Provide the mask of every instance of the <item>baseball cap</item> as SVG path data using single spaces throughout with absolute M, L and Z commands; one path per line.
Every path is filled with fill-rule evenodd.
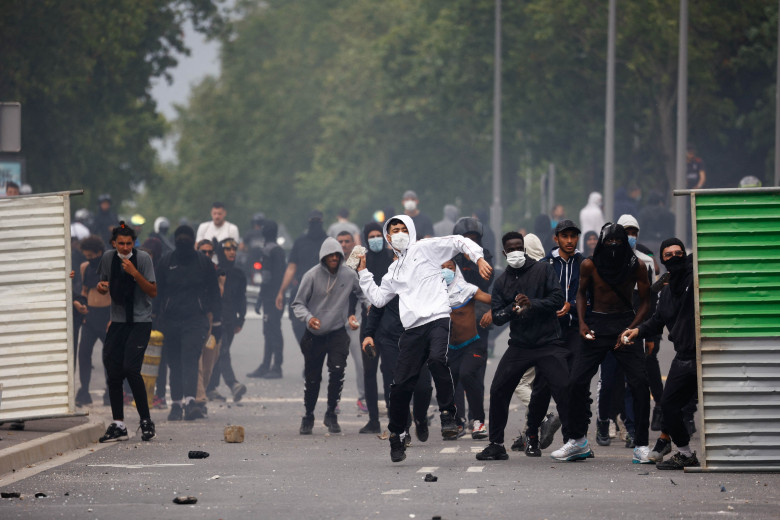
M 581 234 L 581 231 L 573 221 L 568 219 L 564 219 L 558 223 L 555 229 L 555 235 L 557 235 L 563 231 L 568 230 L 575 230 L 577 234 Z

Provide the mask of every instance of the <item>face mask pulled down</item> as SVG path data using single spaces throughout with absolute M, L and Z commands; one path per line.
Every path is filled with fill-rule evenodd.
M 455 272 L 452 270 L 448 268 L 442 268 L 441 272 L 443 278 L 447 284 L 447 286 L 451 284 L 455 277 Z
M 524 251 L 513 251 L 506 254 L 507 263 L 510 267 L 518 269 L 522 267 L 525 263 L 526 259 Z
M 408 233 L 397 233 L 391 236 L 391 244 L 393 248 L 400 252 L 404 252 L 408 248 L 410 240 Z

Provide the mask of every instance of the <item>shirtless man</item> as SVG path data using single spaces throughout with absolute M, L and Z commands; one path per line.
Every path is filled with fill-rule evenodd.
M 472 418 L 472 439 L 483 439 L 487 437 L 481 380 L 481 373 L 488 357 L 480 351 L 478 342 L 480 338 L 477 328 L 475 302 L 479 301 L 487 304 L 491 304 L 491 296 L 474 285 L 467 282 L 453 260 L 442 263 L 442 275 L 447 283 L 451 312 L 450 316 L 451 324 L 447 359 L 456 389 L 459 382 L 463 384 Z M 480 324 L 483 328 L 492 324 L 492 316 L 489 310 L 481 316 Z M 460 415 L 457 419 L 459 431 L 458 436 L 462 435 L 465 419 L 465 410 L 458 410 Z
M 603 227 L 592 258 L 583 260 L 580 269 L 580 283 L 577 296 L 580 335 L 583 339 L 582 349 L 574 362 L 570 378 L 569 399 L 570 440 L 550 456 L 556 460 L 571 461 L 588 458 L 592 453 L 586 437 L 591 414 L 590 383 L 603 359 L 611 350 L 623 369 L 632 392 L 636 424 L 636 447 L 633 453 L 633 463 L 653 463 L 648 459 L 649 393 L 643 350 L 638 345 L 627 343 L 624 339 L 625 331 L 634 328 L 646 318 L 650 307 L 650 292 L 646 267 L 632 252 L 625 229 L 621 225 L 609 223 Z M 633 312 L 632 295 L 635 285 L 638 291 L 640 300 L 637 313 Z M 586 304 L 591 301 L 590 309 Z

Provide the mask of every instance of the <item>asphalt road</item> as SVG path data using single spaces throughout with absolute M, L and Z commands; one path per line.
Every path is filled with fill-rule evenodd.
M 35 474 L 4 486 L 0 491 L 22 493 L 22 499 L 0 499 L 0 518 L 148 519 L 327 518 L 349 519 L 358 518 L 426 519 L 481 518 L 595 519 L 616 518 L 780 518 L 780 476 L 767 474 L 689 474 L 657 471 L 654 466 L 631 464 L 631 451 L 618 442 L 608 447 L 594 447 L 596 458 L 576 463 L 559 463 L 549 459 L 549 452 L 561 445 L 560 435 L 540 459 L 512 452 L 507 462 L 479 462 L 473 455 L 487 443 L 466 438 L 445 442 L 438 437 L 438 418 L 433 422 L 431 439 L 425 444 L 415 441 L 401 464 L 390 463 L 388 441 L 356 433 L 368 419 L 357 412 L 354 369 L 348 367 L 340 417 L 343 435 L 329 435 L 322 423 L 324 401 L 317 406 L 314 435 L 303 437 L 297 433 L 302 413 L 302 358 L 285 317 L 285 377 L 281 380 L 251 380 L 242 376 L 256 367 L 262 351 L 262 321 L 252 318 L 236 339 L 232 352 L 237 375 L 250 387 L 242 403 L 209 404 L 209 418 L 203 421 L 167 423 L 167 411 L 152 411 L 159 437 L 149 443 L 140 442 L 140 434 L 124 443 L 97 446 L 66 458 Z M 231 445 L 223 441 L 223 427 L 233 424 L 245 426 L 246 442 Z M 515 405 L 507 432 L 508 440 L 515 436 L 524 418 L 523 407 Z M 664 343 L 661 352 L 662 369 L 665 374 L 672 356 L 670 344 Z M 179 494 L 197 497 L 196 505 L 177 505 L 171 502 Z M 205 460 L 189 460 L 188 450 L 202 450 L 211 453 Z M 126 413 L 130 427 L 137 428 L 137 414 L 131 408 Z M 102 390 L 98 380 L 93 383 L 93 398 L 99 403 Z M 488 384 L 498 360 L 493 358 L 488 366 Z M 424 483 L 426 472 L 438 476 L 438 482 Z M 497 355 L 504 351 L 506 333 L 498 341 Z M 92 414 L 109 414 L 105 407 L 95 406 Z M 36 492 L 46 493 L 46 497 L 34 498 Z

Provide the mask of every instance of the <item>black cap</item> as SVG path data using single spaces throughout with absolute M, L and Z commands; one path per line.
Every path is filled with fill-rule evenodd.
M 322 221 L 324 216 L 322 212 L 318 210 L 313 210 L 308 214 L 308 219 L 309 221 L 314 220 L 318 220 Z
M 568 219 L 560 221 L 557 225 L 555 229 L 555 236 L 562 232 L 566 230 L 575 230 L 577 234 L 581 234 L 581 230 L 578 228 L 574 222 Z

